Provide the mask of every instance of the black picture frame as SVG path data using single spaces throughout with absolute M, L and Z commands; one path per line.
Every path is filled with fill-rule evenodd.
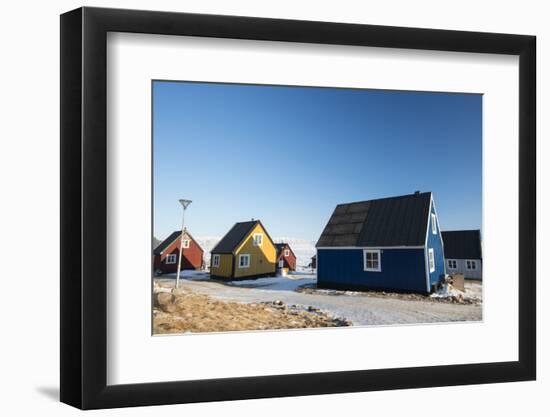
M 304 21 L 84 7 L 61 15 L 61 234 L 61 401 L 79 408 L 88 409 L 322 394 L 534 380 L 536 376 L 536 130 L 536 38 L 531 36 Z M 345 45 L 517 55 L 519 59 L 519 330 L 519 361 L 507 362 L 265 376 L 108 386 L 106 382 L 107 368 L 107 314 L 106 310 L 107 180 L 106 41 L 108 32 L 122 32 Z

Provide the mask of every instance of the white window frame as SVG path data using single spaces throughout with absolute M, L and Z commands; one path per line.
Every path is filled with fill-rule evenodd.
M 429 248 L 428 251 L 428 255 L 429 267 L 430 273 L 434 272 L 435 270 L 435 259 L 434 250 L 433 248 Z
M 458 268 L 458 264 L 456 259 L 447 259 L 447 265 L 449 269 L 453 270 L 457 270 Z
M 245 269 L 250 267 L 250 254 L 240 254 L 238 258 L 238 267 L 241 269 Z M 241 263 L 241 259 L 247 259 L 247 264 L 243 266 Z
M 284 260 L 282 257 L 279 261 L 278 266 L 279 268 L 283 268 L 284 266 Z
M 177 262 L 177 255 L 175 254 L 168 254 L 165 259 L 165 264 L 176 264 Z
M 477 260 L 473 260 L 469 259 L 470 260 L 466 260 L 466 269 L 469 270 L 474 271 L 472 270 L 477 270 Z M 472 263 L 469 265 L 473 265 L 473 268 L 468 267 L 469 263 Z
M 189 248 L 190 244 L 190 240 L 188 239 L 184 239 L 182 242 L 182 248 L 186 249 Z
M 220 255 L 218 254 L 214 254 L 212 260 L 212 267 L 214 267 L 218 268 L 220 265 Z
M 364 249 L 363 252 L 363 265 L 364 271 L 373 272 L 381 272 L 381 250 L 378 249 L 374 250 L 368 249 Z M 367 254 L 376 254 L 377 256 L 378 264 L 377 268 L 369 267 L 367 267 Z
M 437 216 L 434 214 L 436 213 L 431 213 L 431 222 L 432 234 L 437 234 Z
M 261 233 L 257 233 L 253 234 L 253 245 L 259 247 L 261 247 L 263 244 L 263 234 Z M 259 243 L 257 239 L 257 238 L 259 238 Z
M 285 249 L 284 253 L 284 257 L 288 257 L 290 253 L 291 252 L 287 249 Z

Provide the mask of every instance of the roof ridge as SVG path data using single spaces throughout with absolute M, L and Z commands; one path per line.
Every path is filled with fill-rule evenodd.
M 218 242 L 211 251 L 211 253 L 229 253 L 234 251 L 250 233 L 256 225 L 260 224 L 272 243 L 273 241 L 267 232 L 267 231 L 259 219 L 241 222 L 236 222 L 228 231 Z M 239 226 L 246 226 L 244 231 L 242 235 L 238 232 L 236 237 L 240 239 L 238 241 L 230 242 L 232 244 L 228 244 L 228 242 L 223 242 L 227 239 L 235 240 L 235 237 L 231 234 L 235 233 L 235 229 Z M 221 249 L 220 247 L 225 245 L 229 247 Z M 228 248 L 231 248 L 230 252 Z
M 355 201 L 351 202 L 337 204 L 337 206 L 366 203 L 368 202 L 384 200 L 397 199 L 414 196 L 416 195 L 420 196 L 433 193 L 430 190 L 425 192 L 421 192 L 417 194 L 414 193 L 396 196 L 384 197 L 376 198 L 368 200 Z
M 317 242 L 316 247 L 371 246 L 423 246 L 425 241 L 427 222 L 433 196 L 431 191 L 394 196 L 337 205 Z

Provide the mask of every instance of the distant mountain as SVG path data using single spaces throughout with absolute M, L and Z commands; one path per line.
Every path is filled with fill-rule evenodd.
M 297 257 L 297 266 L 306 267 L 311 263 L 311 258 L 316 252 L 314 241 L 292 237 L 278 237 L 273 239 L 275 243 L 279 243 L 284 242 L 289 244 Z M 206 236 L 203 237 L 194 237 L 198 242 L 204 251 L 204 257 L 207 264 L 210 262 L 210 252 L 222 237 Z
M 204 251 L 204 260 L 208 265 L 210 261 L 210 252 L 219 241 L 220 241 L 221 237 L 206 236 L 200 237 L 194 236 L 195 240 L 197 241 Z

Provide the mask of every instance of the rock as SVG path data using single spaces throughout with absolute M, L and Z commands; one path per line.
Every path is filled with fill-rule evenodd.
M 175 296 L 171 293 L 165 292 L 161 292 L 156 294 L 155 295 L 155 301 L 156 305 L 160 306 L 168 304 L 173 303 L 175 299 Z
M 162 311 L 170 313 L 174 312 L 177 308 L 174 302 L 176 297 L 171 293 L 163 292 L 155 294 L 154 301 L 156 306 L 158 306 Z

